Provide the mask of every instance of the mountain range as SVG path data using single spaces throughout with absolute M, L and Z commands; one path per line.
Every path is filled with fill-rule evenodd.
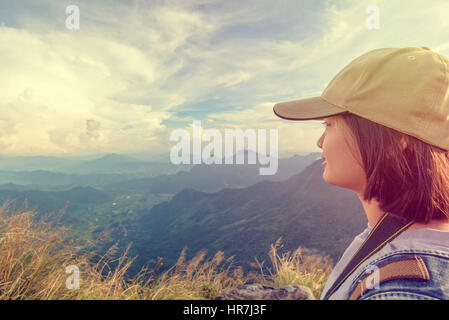
M 50 215 L 64 208 L 63 222 L 71 224 L 72 228 L 90 239 L 88 229 L 105 230 L 120 223 L 133 221 L 156 204 L 170 200 L 176 193 L 188 188 L 206 192 L 216 192 L 226 187 L 239 188 L 244 188 L 263 180 L 283 180 L 301 171 L 318 157 L 318 152 L 304 156 L 294 156 L 289 159 L 278 159 L 278 172 L 272 176 L 259 176 L 259 165 L 244 164 L 240 165 L 220 165 L 216 164 L 208 165 L 202 164 L 196 165 L 189 171 L 181 170 L 174 174 L 162 174 L 153 178 L 132 179 L 135 174 L 67 174 L 40 170 L 30 171 L 0 171 L 0 180 L 12 180 L 17 183 L 8 182 L 0 185 L 0 202 L 9 199 L 15 199 L 18 207 L 25 201 L 30 206 L 36 208 L 40 215 Z M 128 163 L 129 159 L 125 156 L 111 155 L 95 160 L 84 162 L 98 165 L 118 165 L 122 163 Z M 247 157 L 249 152 L 245 151 L 241 153 Z
M 91 240 L 95 238 L 103 231 L 110 231 L 111 240 L 101 251 L 116 242 L 122 250 L 132 243 L 130 254 L 138 256 L 131 272 L 137 272 L 143 265 L 155 263 L 158 257 L 163 257 L 167 267 L 173 265 L 184 247 L 188 248 L 188 255 L 193 256 L 198 250 L 207 249 L 210 255 L 222 249 L 227 256 L 232 255 L 244 266 L 255 259 L 264 260 L 270 247 L 280 236 L 283 240 L 284 250 L 295 250 L 299 245 L 337 260 L 355 235 L 363 230 L 367 223 L 363 209 L 356 195 L 351 191 L 324 183 L 319 152 L 305 155 L 298 155 L 285 159 L 278 159 L 278 172 L 271 176 L 261 176 L 259 172 L 260 164 L 200 164 L 168 174 L 161 172 L 158 176 L 135 179 L 135 175 L 111 173 L 71 174 L 41 170 L 16 172 L 0 170 L 0 179 L 11 174 L 20 182 L 33 182 L 33 185 L 18 185 L 10 182 L 0 185 L 0 202 L 16 199 L 18 206 L 25 201 L 30 207 L 34 207 L 41 217 L 54 215 L 63 209 L 61 222 L 71 226 L 76 235 Z M 94 160 L 83 160 L 77 167 L 91 168 L 95 172 L 100 167 L 108 171 L 126 164 L 140 164 L 139 160 L 117 155 L 110 155 Z M 244 155 L 247 160 L 250 152 L 244 151 Z M 66 189 L 60 189 L 65 183 Z
M 167 175 L 161 175 L 149 178 L 133 179 L 122 182 L 108 184 L 102 189 L 108 192 L 117 192 L 117 190 L 128 190 L 128 192 L 132 192 L 145 190 L 149 193 L 175 193 L 187 188 L 191 188 L 199 191 L 208 192 L 216 192 L 224 188 L 243 188 L 264 180 L 273 181 L 279 181 L 284 180 L 301 171 L 321 155 L 318 153 L 311 153 L 305 156 L 297 155 L 284 159 L 277 159 L 278 163 L 278 169 L 275 175 L 259 175 L 260 164 L 250 164 L 245 160 L 243 164 L 236 164 L 235 160 L 238 155 L 234 155 L 232 164 L 224 164 L 226 160 L 222 160 L 222 164 L 207 164 L 194 165 L 189 171 L 180 171 L 175 174 Z M 250 151 L 243 152 L 243 160 L 248 159 Z
M 50 191 L 67 190 L 74 187 L 83 186 L 101 187 L 105 185 L 137 178 L 150 177 L 166 174 L 166 175 L 173 174 L 180 171 L 192 169 L 193 165 L 174 165 L 168 162 L 142 162 L 141 160 L 125 155 L 109 154 L 99 158 L 85 160 L 38 156 L 34 157 L 0 157 L 0 189 L 5 189 L 12 188 L 15 190 L 37 190 Z
M 301 172 L 284 181 L 262 181 L 246 188 L 235 189 L 227 188 L 214 193 L 201 192 L 191 189 L 185 189 L 175 195 L 170 201 L 157 204 L 150 210 L 141 213 L 135 220 L 117 225 L 113 233 L 113 239 L 123 247 L 129 243 L 133 243 L 132 253 L 138 255 L 136 262 L 138 267 L 156 261 L 156 257 L 164 257 L 167 265 L 174 264 L 182 249 L 186 246 L 191 255 L 202 249 L 207 249 L 211 254 L 221 249 L 228 255 L 234 255 L 238 261 L 245 263 L 259 259 L 266 258 L 270 245 L 282 236 L 285 250 L 293 250 L 301 246 L 329 256 L 335 261 L 339 258 L 354 236 L 362 231 L 367 223 L 363 208 L 354 192 L 335 186 L 330 185 L 323 181 L 321 161 L 315 161 Z

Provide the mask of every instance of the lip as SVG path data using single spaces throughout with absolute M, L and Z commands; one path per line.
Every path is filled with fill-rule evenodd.
M 322 161 L 322 166 L 324 167 L 327 163 L 325 160 L 323 163 Z

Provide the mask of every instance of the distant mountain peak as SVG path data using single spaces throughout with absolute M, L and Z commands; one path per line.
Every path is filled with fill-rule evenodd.
M 126 162 L 135 162 L 139 161 L 139 160 L 133 157 L 125 155 L 123 155 L 115 153 L 109 153 L 111 154 L 107 154 L 95 160 L 91 160 L 96 162 L 99 161 L 107 161 Z

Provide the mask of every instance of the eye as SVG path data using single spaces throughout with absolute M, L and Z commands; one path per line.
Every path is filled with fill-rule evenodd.
M 325 121 L 321 123 L 324 127 L 327 127 L 331 125 Z

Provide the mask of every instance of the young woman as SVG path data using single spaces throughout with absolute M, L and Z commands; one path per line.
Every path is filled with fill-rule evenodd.
M 354 60 L 334 77 L 320 97 L 276 104 L 274 113 L 283 119 L 302 120 L 323 119 L 326 127 L 317 144 L 322 150 L 324 172 L 323 179 L 328 183 L 355 191 L 363 206 L 368 220 L 368 227 L 354 239 L 334 268 L 323 291 L 321 299 L 449 299 L 449 59 L 424 47 L 388 48 L 373 50 Z

